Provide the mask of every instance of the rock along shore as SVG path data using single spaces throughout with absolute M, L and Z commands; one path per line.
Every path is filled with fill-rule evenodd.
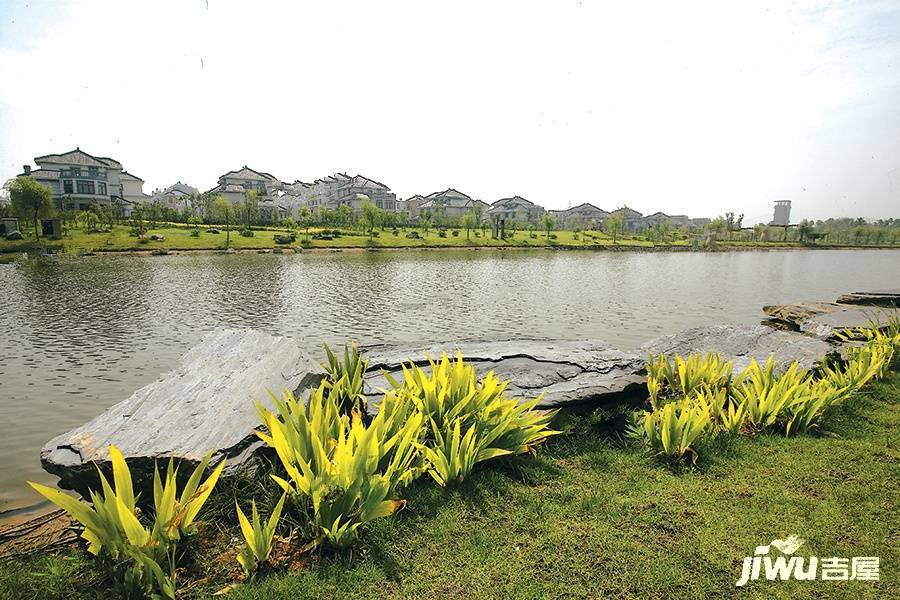
M 83 493 L 97 482 L 94 463 L 108 468 L 108 444 L 118 445 L 140 483 L 149 481 L 155 462 L 172 458 L 196 464 L 211 449 L 214 465 L 227 457 L 226 478 L 253 468 L 263 446 L 253 432 L 259 424 L 253 402 L 269 403 L 269 392 L 280 394 L 286 389 L 298 395 L 321 381 L 324 358 L 321 349 L 302 349 L 294 340 L 251 330 L 221 329 L 211 332 L 183 356 L 177 367 L 85 424 L 50 440 L 40 452 L 44 469 L 60 477 L 60 485 Z M 694 328 L 648 341 L 636 352 L 621 351 L 601 341 L 535 340 L 465 341 L 416 345 L 379 344 L 363 347 L 369 360 L 364 391 L 372 411 L 388 386 L 385 373 L 402 379 L 401 363 L 412 360 L 421 366 L 445 353 L 460 353 L 482 373 L 492 369 L 501 379 L 509 379 L 509 393 L 527 400 L 542 395 L 539 407 L 595 406 L 626 401 L 645 389 L 645 361 L 649 355 L 717 352 L 734 362 L 736 371 L 745 368 L 753 358 L 762 363 L 772 354 L 782 366 L 796 360 L 808 369 L 841 350 L 833 335 L 839 327 L 865 325 L 873 314 L 883 324 L 888 319 L 884 304 L 900 298 L 897 290 L 853 294 L 854 303 L 811 303 L 765 307 L 775 326 L 730 324 Z

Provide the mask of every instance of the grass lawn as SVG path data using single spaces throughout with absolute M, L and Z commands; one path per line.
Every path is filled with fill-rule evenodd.
M 407 230 L 399 230 L 395 237 L 390 229 L 382 231 L 372 241 L 359 230 L 345 230 L 347 234 L 331 240 L 310 240 L 309 248 L 408 248 L 441 247 L 459 248 L 470 247 L 532 247 L 605 248 L 614 246 L 613 241 L 607 234 L 594 231 L 577 234 L 571 231 L 554 231 L 549 240 L 544 232 L 538 232 L 518 231 L 508 240 L 491 239 L 489 230 L 476 237 L 476 231 L 471 231 L 468 240 L 463 229 L 455 237 L 449 229 L 446 237 L 440 237 L 436 230 L 429 230 L 427 236 L 422 229 L 416 229 L 421 239 L 406 238 Z M 199 237 L 193 237 L 189 227 L 167 225 L 148 230 L 148 234 L 163 234 L 164 240 L 141 243 L 137 237 L 129 235 L 129 227 L 116 225 L 109 233 L 90 233 L 82 229 L 70 229 L 61 241 L 42 240 L 44 245 L 53 250 L 79 254 L 90 251 L 147 251 L 159 248 L 171 250 L 213 250 L 225 248 L 226 233 L 210 234 L 203 225 Z M 237 230 L 230 233 L 230 246 L 237 249 L 262 249 L 275 248 L 274 235 L 286 230 L 269 228 L 255 230 L 254 237 L 242 237 Z M 657 244 L 639 236 L 620 236 L 615 245 L 621 247 L 690 246 L 690 241 L 684 239 L 665 244 Z M 802 247 L 798 242 L 766 242 L 720 241 L 717 246 L 728 248 L 765 247 Z M 0 254 L 27 251 L 37 246 L 28 232 L 24 232 L 27 238 L 18 242 L 0 239 Z M 306 236 L 305 231 L 298 229 L 296 247 Z M 319 230 L 310 229 L 310 235 Z
M 775 434 L 739 439 L 706 453 L 697 468 L 674 474 L 639 451 L 619 444 L 615 428 L 604 427 L 599 418 L 566 416 L 566 435 L 557 437 L 534 457 L 517 457 L 480 469 L 458 489 L 443 490 L 423 479 L 405 493 L 410 504 L 395 517 L 374 521 L 351 552 L 311 556 L 297 571 L 280 570 L 230 592 L 231 598 L 546 598 L 698 598 L 707 597 L 790 598 L 900 598 L 900 549 L 897 514 L 900 482 L 900 375 L 895 371 L 828 415 L 819 433 L 788 438 Z M 880 582 L 796 581 L 757 581 L 736 590 L 742 560 L 758 546 L 792 534 L 807 540 L 796 555 L 826 557 L 879 556 Z M 107 584 L 86 562 L 81 551 L 73 548 L 60 554 L 0 562 L 0 596 L 11 598 L 59 598 L 110 597 Z M 203 568 L 185 594 L 203 597 L 223 588 L 233 574 L 233 556 L 220 547 L 202 550 L 197 558 Z M 237 531 L 224 518 L 206 516 L 217 523 L 207 526 L 228 544 Z

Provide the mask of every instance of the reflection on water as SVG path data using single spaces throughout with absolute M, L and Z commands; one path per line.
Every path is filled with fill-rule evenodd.
M 384 341 L 416 342 L 470 338 L 546 337 L 572 339 L 599 338 L 624 348 L 634 348 L 647 339 L 695 325 L 724 321 L 759 322 L 763 304 L 810 299 L 833 299 L 840 292 L 900 286 L 900 251 L 790 251 L 703 253 L 483 251 L 340 253 L 288 255 L 184 255 L 164 257 L 103 257 L 0 265 L 0 403 L 4 417 L 0 426 L 0 510 L 35 501 L 24 480 L 53 481 L 39 469 L 38 450 L 50 437 L 81 424 L 167 370 L 203 333 L 217 326 L 250 327 L 292 336 L 315 348 L 324 340 L 337 345 L 350 338 L 365 343 Z

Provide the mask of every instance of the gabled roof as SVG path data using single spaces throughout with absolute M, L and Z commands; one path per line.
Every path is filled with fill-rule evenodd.
M 667 214 L 660 211 L 657 212 L 647 216 L 646 218 L 658 218 L 656 217 L 671 218 Z
M 137 181 L 144 182 L 144 180 L 126 171 L 122 171 L 120 175 L 120 179 L 129 179 Z
M 639 212 L 626 206 L 616 210 L 611 214 L 620 214 L 626 217 L 633 217 L 641 218 L 644 216 Z
M 279 180 L 269 173 L 258 171 L 250 168 L 245 164 L 241 169 L 230 171 L 220 176 L 220 179 L 227 178 L 238 178 L 246 180 L 277 181 Z
M 568 213 L 572 213 L 579 212 L 577 213 L 592 212 L 598 212 L 608 216 L 608 212 L 590 203 L 586 202 L 570 208 L 563 212 Z
M 48 169 L 36 169 L 27 174 L 23 173 L 18 176 L 28 176 L 34 179 L 39 180 L 57 180 L 60 176 L 60 172 L 56 170 Z
M 120 169 L 123 165 L 113 159 L 105 157 L 97 157 L 82 151 L 77 147 L 76 149 L 59 154 L 50 154 L 34 158 L 36 163 L 45 162 L 50 162 L 83 166 L 110 167 Z
M 361 175 L 355 175 L 347 181 L 344 185 L 340 186 L 341 188 L 354 187 L 362 187 L 373 188 L 383 190 L 389 190 L 389 187 L 379 182 Z
M 472 200 L 471 197 L 457 190 L 452 188 L 447 189 L 439 192 L 435 192 L 425 197 L 428 199 L 448 199 L 455 198 L 468 200 Z
M 516 196 L 504 198 L 498 200 L 491 204 L 491 208 L 497 208 L 497 209 L 524 205 L 528 209 L 538 207 L 534 203 L 520 196 L 516 195 Z

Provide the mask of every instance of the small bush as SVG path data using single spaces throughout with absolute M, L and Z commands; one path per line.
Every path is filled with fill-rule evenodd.
M 252 230 L 248 229 L 244 229 L 240 231 L 240 235 L 243 237 L 254 237 L 256 233 Z
M 460 233 L 460 231 L 455 229 L 451 231 L 453 237 L 458 237 Z

